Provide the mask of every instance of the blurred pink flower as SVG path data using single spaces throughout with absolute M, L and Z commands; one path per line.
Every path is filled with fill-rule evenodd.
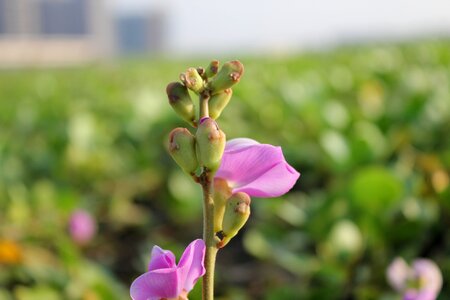
M 79 244 L 85 244 L 91 240 L 96 233 L 97 229 L 97 226 L 94 219 L 92 217 L 87 211 L 79 209 L 73 212 L 70 218 L 69 223 L 69 231 L 70 235 L 75 242 Z
M 281 147 L 277 147 L 267 144 L 261 144 L 252 139 L 244 138 L 238 138 L 227 142 L 222 159 L 221 165 L 216 174 L 216 178 L 221 178 L 226 180 L 232 189 L 232 193 L 243 192 L 250 196 L 259 197 L 278 197 L 288 192 L 294 185 L 300 174 L 286 162 L 282 152 Z
M 418 259 L 414 260 L 411 267 L 401 258 L 396 258 L 389 266 L 387 270 L 387 278 L 392 287 L 403 295 L 403 300 L 435 300 L 440 292 L 442 285 L 442 275 L 437 265 L 432 261 L 428 259 Z
M 170 251 L 164 250 L 157 246 L 153 247 L 150 261 L 147 272 L 135 279 L 130 288 L 130 295 L 133 300 L 155 300 L 166 299 L 170 300 L 183 299 L 187 299 L 187 295 L 192 289 L 199 278 L 204 275 L 205 271 L 204 265 L 205 247 L 204 240 L 198 239 L 189 244 L 183 254 L 177 266 L 174 254 Z

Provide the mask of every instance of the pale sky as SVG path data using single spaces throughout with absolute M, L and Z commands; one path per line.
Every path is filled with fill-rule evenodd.
M 379 0 L 375 1 L 361 0 L 260 0 L 256 1 L 234 0 L 219 1 L 207 0 L 110 0 L 115 12 L 140 12 L 158 10 L 167 16 L 169 50 L 180 50 L 185 53 L 236 52 L 295 51 L 299 49 L 339 44 L 343 42 L 376 39 L 403 39 L 418 36 L 425 37 L 439 34 L 450 37 L 450 0 Z

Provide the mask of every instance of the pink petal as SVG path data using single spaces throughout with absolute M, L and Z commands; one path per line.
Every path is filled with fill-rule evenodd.
M 234 188 L 232 193 L 242 192 L 246 193 L 251 196 L 263 198 L 278 197 L 286 193 L 293 187 L 295 183 L 298 179 L 300 175 L 297 171 L 290 166 L 285 163 L 279 163 L 266 172 L 261 176 L 255 180 L 249 183 L 239 187 Z
M 407 290 L 403 295 L 403 300 L 416 300 L 417 295 L 417 291 L 413 289 L 409 290 Z
M 179 275 L 182 282 L 183 289 L 188 292 L 193 288 L 198 279 L 204 275 L 206 271 L 204 267 L 205 245 L 204 240 L 198 239 L 189 244 L 182 256 L 178 265 Z
M 156 270 L 145 273 L 134 280 L 131 286 L 130 291 L 130 295 L 133 300 L 158 300 L 162 298 L 172 298 L 176 297 L 180 294 L 182 287 L 180 284 L 181 282 L 178 277 L 177 268 L 171 268 L 169 269 L 164 269 Z
M 411 274 L 411 270 L 403 258 L 398 257 L 388 266 L 386 274 L 388 281 L 393 288 L 398 291 L 403 291 L 406 285 L 406 283 L 409 278 Z
M 277 197 L 283 195 L 291 189 L 299 177 L 301 175 L 285 161 L 281 148 L 266 144 L 258 144 L 254 141 L 249 139 L 236 139 L 228 142 L 223 156 L 221 165 L 215 177 L 227 180 L 233 189 L 233 193 L 240 192 L 245 192 L 251 196 L 260 197 Z
M 148 267 L 148 271 L 159 269 L 172 268 L 176 267 L 175 258 L 174 254 L 171 251 L 162 249 L 158 246 L 154 246 L 152 250 L 151 257 L 151 259 Z
M 407 290 L 403 296 L 403 300 L 434 300 L 438 297 L 437 293 L 429 290 L 416 291 L 414 290 Z
M 234 151 L 249 147 L 250 146 L 256 145 L 260 144 L 260 143 L 252 139 L 246 138 L 238 138 L 234 139 L 227 141 L 225 151 Z
M 443 281 L 441 272 L 436 264 L 432 261 L 428 259 L 418 259 L 413 262 L 412 267 L 415 277 L 419 279 L 422 285 L 420 291 L 428 291 L 432 292 L 437 295 L 440 290 L 441 290 Z

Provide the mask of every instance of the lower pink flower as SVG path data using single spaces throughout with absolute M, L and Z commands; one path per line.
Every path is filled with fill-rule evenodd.
M 79 244 L 85 244 L 89 242 L 95 235 L 97 230 L 97 226 L 95 221 L 91 215 L 87 211 L 79 209 L 73 212 L 70 218 L 69 223 L 69 231 L 70 235 L 75 242 Z
M 205 271 L 204 265 L 205 247 L 204 240 L 198 239 L 188 245 L 181 258 L 176 266 L 174 254 L 170 251 L 164 250 L 157 246 L 153 247 L 150 261 L 147 272 L 135 279 L 131 286 L 130 291 L 131 299 L 136 300 L 187 299 L 187 294 L 191 291 L 198 279 L 204 275 Z
M 428 259 L 418 259 L 414 260 L 411 267 L 401 258 L 396 258 L 389 266 L 387 270 L 387 278 L 392 287 L 403 295 L 403 300 L 435 300 L 440 292 L 442 285 L 442 275 L 437 265 L 432 261 Z
M 287 163 L 283 155 L 281 148 L 267 144 L 261 144 L 251 139 L 243 138 L 238 138 L 227 142 L 220 167 L 216 174 L 216 178 L 221 178 L 226 180 L 232 189 L 232 193 L 243 192 L 250 196 L 259 197 L 277 197 L 286 193 L 293 187 L 300 175 L 296 170 Z

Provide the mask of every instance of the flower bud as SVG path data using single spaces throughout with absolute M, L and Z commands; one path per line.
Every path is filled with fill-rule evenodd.
M 196 135 L 197 145 L 196 143 L 197 158 L 201 166 L 206 168 L 208 171 L 215 172 L 219 168 L 224 150 L 226 142 L 226 137 L 224 132 L 220 130 L 216 122 L 212 118 L 206 117 L 200 120 L 197 131 Z
M 191 175 L 195 174 L 195 172 L 198 167 L 198 163 L 195 151 L 195 137 L 185 128 L 176 128 L 171 131 L 170 135 L 169 146 L 169 152 L 172 157 L 175 161 L 183 170 L 185 172 Z
M 251 200 L 247 193 L 239 192 L 232 195 L 227 201 L 224 217 L 223 216 L 222 230 L 221 234 L 223 238 L 218 247 L 224 247 L 238 232 L 244 225 L 247 221 L 250 215 L 250 204 Z
M 210 78 L 214 76 L 218 73 L 219 65 L 219 61 L 217 60 L 213 60 L 208 66 L 205 71 L 205 73 L 206 77 Z
M 196 120 L 195 112 L 195 108 L 188 91 L 186 87 L 182 84 L 178 82 L 172 82 L 167 86 L 166 91 L 170 104 L 178 115 L 190 124 L 195 127 L 195 118 Z
M 232 95 L 232 90 L 230 89 L 225 89 L 225 90 L 216 94 L 215 94 L 210 98 L 208 103 L 209 107 L 209 113 L 211 118 L 216 119 L 218 118 L 230 100 Z
M 224 64 L 218 73 L 215 77 L 210 80 L 208 87 L 212 93 L 210 94 L 214 94 L 229 88 L 231 87 L 239 81 L 244 71 L 243 65 L 238 61 L 231 61 Z
M 231 197 L 232 191 L 228 184 L 226 180 L 219 178 L 215 178 L 213 184 L 214 214 L 214 229 L 216 233 L 222 230 L 223 216 L 224 216 L 227 199 Z
M 186 87 L 197 93 L 201 92 L 202 91 L 204 87 L 204 83 L 203 79 L 199 73 L 198 72 L 196 68 L 190 68 L 184 73 L 180 74 L 180 79 Z

